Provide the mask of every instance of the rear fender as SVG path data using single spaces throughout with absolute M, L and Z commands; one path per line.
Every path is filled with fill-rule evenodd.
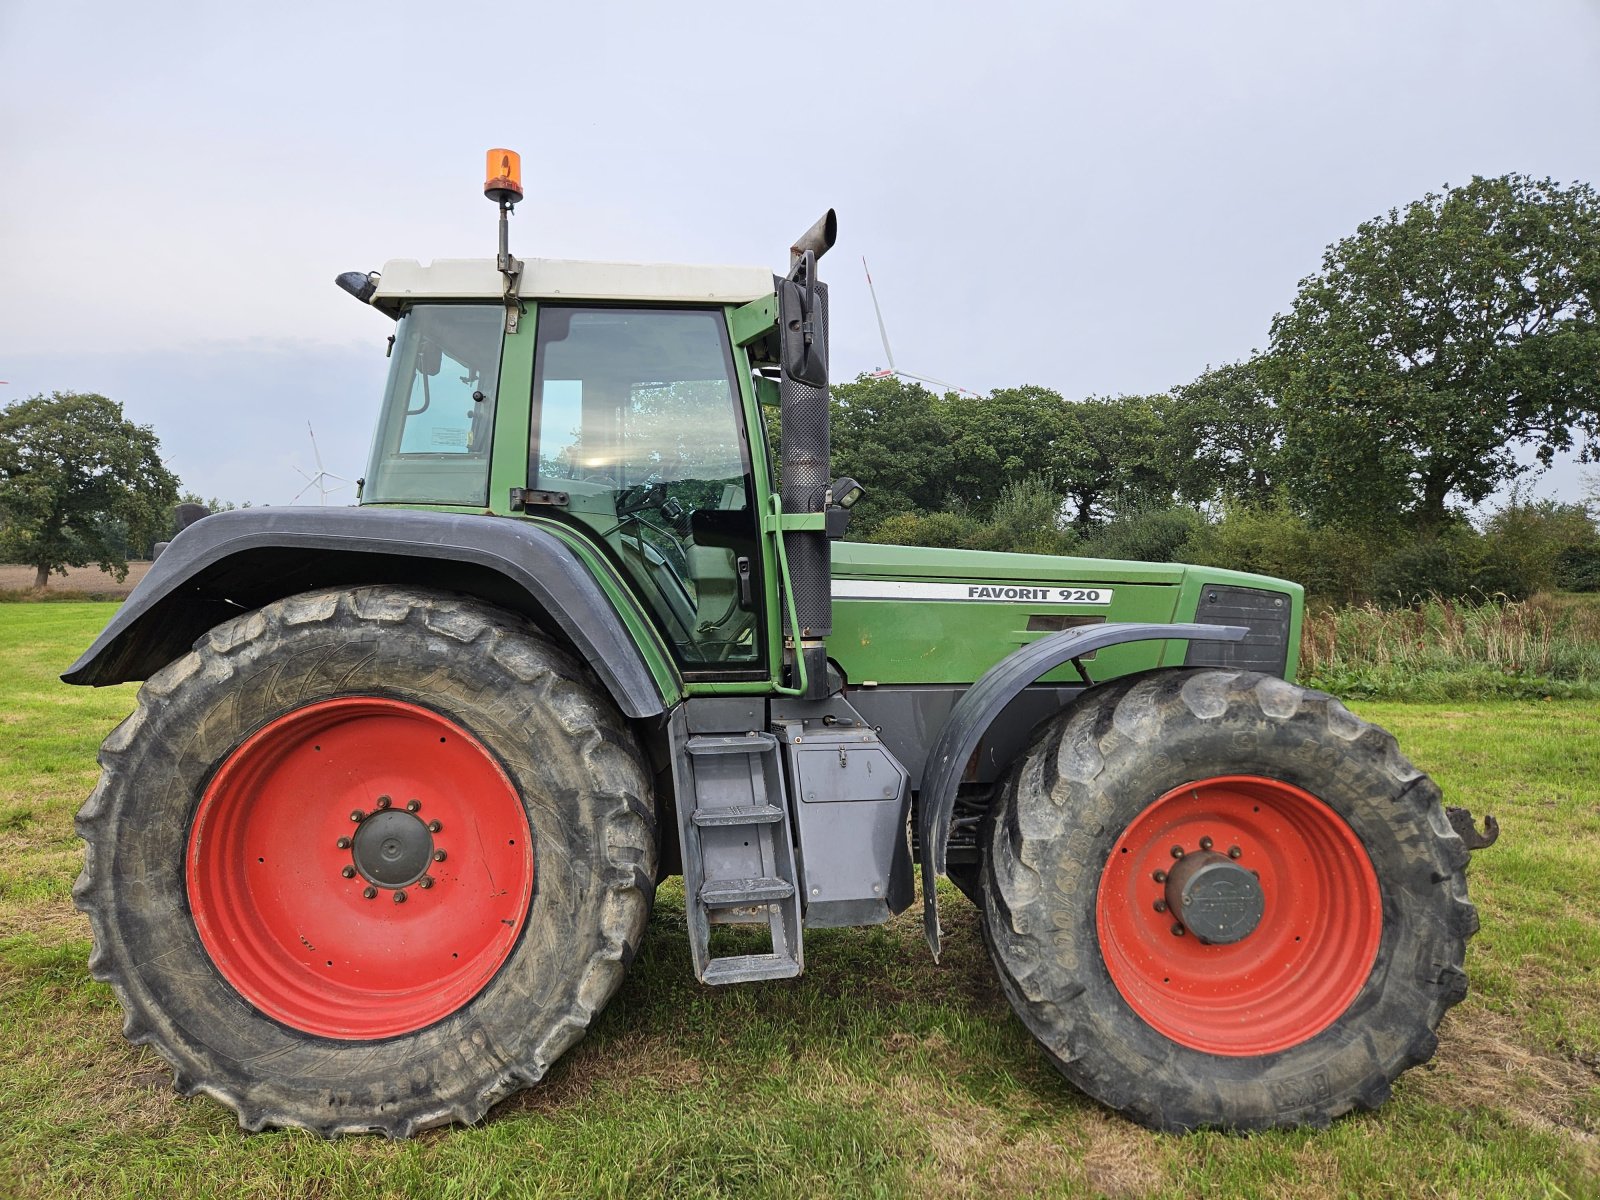
M 653 673 L 624 621 L 591 572 L 564 542 L 536 524 L 503 517 L 378 508 L 267 508 L 214 513 L 182 531 L 164 551 L 94 643 L 61 677 L 70 684 L 105 685 L 146 678 L 185 652 L 214 625 L 288 595 L 329 587 L 391 583 L 429 586 L 466 594 L 526 616 L 571 646 L 594 669 L 624 714 L 634 718 L 657 716 L 681 696 L 681 682 Z
M 1109 623 L 1064 630 L 1022 648 L 996 663 L 957 701 L 927 757 L 918 802 L 918 840 L 923 883 L 925 936 L 936 959 L 940 949 L 936 878 L 944 873 L 955 797 L 967 765 L 995 718 L 1028 686 L 1053 669 L 1108 646 L 1145 640 L 1240 641 L 1251 631 L 1247 627 L 1192 624 Z

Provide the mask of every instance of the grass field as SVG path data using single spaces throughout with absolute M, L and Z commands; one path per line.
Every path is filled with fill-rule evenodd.
M 0 1195 L 185 1197 L 778 1196 L 1600 1196 L 1600 730 L 1600 702 L 1567 700 L 1435 704 L 1357 703 L 1360 713 L 1390 727 L 1451 800 L 1501 817 L 1502 842 L 1475 860 L 1471 878 L 1483 928 L 1469 949 L 1470 997 L 1445 1020 L 1438 1058 L 1404 1077 L 1382 1111 L 1340 1120 L 1331 1130 L 1251 1136 L 1150 1134 L 1084 1100 L 1045 1065 L 997 992 L 970 906 L 953 892 L 946 907 L 947 953 L 941 966 L 928 960 L 915 910 L 886 928 L 809 933 L 805 977 L 715 991 L 692 981 L 680 888 L 665 887 L 638 961 L 604 1017 L 540 1087 L 506 1101 L 479 1127 L 431 1132 L 403 1145 L 363 1137 L 330 1144 L 296 1132 L 244 1135 L 220 1105 L 177 1097 L 159 1059 L 124 1042 L 112 993 L 87 977 L 88 929 L 69 901 L 81 854 L 71 817 L 94 783 L 96 744 L 132 705 L 133 688 L 70 689 L 55 680 L 112 612 L 109 603 L 0 604 L 0 1184 Z
M 1320 686 L 1341 696 L 1417 700 L 1471 700 L 1564 698 L 1600 700 L 1600 593 L 1540 593 L 1522 602 L 1469 604 L 1432 598 L 1410 608 L 1388 609 L 1369 604 L 1309 612 L 1301 632 L 1301 674 Z

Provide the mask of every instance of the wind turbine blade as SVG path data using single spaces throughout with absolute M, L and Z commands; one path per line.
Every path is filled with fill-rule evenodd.
M 314 431 L 308 420 L 308 432 L 313 447 L 314 457 L 319 473 L 322 473 L 323 465 L 320 458 L 320 451 L 315 440 Z
M 316 486 L 315 479 L 305 485 L 301 490 L 294 495 L 290 502 L 291 506 L 296 503 L 314 486 Z
M 980 394 L 964 387 L 929 377 L 917 375 L 897 370 L 893 373 L 901 377 L 937 386 L 943 389 L 979 398 Z
M 867 263 L 863 254 L 862 261 L 871 296 L 890 373 L 897 373 L 885 326 Z
M 297 466 L 298 465 L 293 465 L 294 470 L 310 483 L 315 483 L 315 477 Z

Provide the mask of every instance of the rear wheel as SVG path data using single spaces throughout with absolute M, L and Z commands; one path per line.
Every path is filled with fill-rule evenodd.
M 1060 1070 L 1086 1093 L 1156 1128 L 1183 1130 L 1203 1126 L 1251 1129 L 1322 1123 L 1354 1107 L 1376 1107 L 1401 1071 L 1432 1056 L 1438 1020 L 1465 992 L 1464 947 L 1477 922 L 1465 890 L 1466 849 L 1445 818 L 1437 788 L 1400 755 L 1391 736 L 1355 717 L 1330 697 L 1254 673 L 1176 669 L 1132 677 L 1099 688 L 1052 723 L 1011 771 L 992 812 L 983 878 L 986 939 L 1011 1004 Z
M 538 1080 L 615 991 L 647 920 L 656 866 L 655 814 L 638 748 L 620 716 L 580 664 L 509 615 L 463 599 L 409 589 L 369 588 L 295 596 L 227 624 L 145 684 L 136 711 L 102 747 L 102 781 L 78 818 L 88 857 L 74 895 L 94 927 L 93 974 L 113 985 L 127 1012 L 126 1034 L 167 1058 L 184 1093 L 205 1092 L 232 1106 L 247 1129 L 296 1124 L 326 1134 L 369 1129 L 400 1137 L 446 1121 L 474 1121 L 505 1094 Z

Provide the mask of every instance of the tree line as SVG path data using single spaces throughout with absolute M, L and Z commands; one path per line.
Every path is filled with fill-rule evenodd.
M 1590 459 L 1600 448 L 1600 199 L 1591 187 L 1507 174 L 1436 192 L 1373 220 L 1325 250 L 1321 271 L 1301 281 L 1291 308 L 1271 321 L 1267 349 L 1158 394 L 1066 398 L 1044 386 L 1001 388 L 982 398 L 935 394 L 915 382 L 865 376 L 834 388 L 834 467 L 869 484 L 851 535 L 875 540 L 1133 557 L 1188 557 L 1252 570 L 1275 566 L 1340 599 L 1401 595 L 1408 589 L 1507 592 L 1600 575 L 1595 529 L 1580 505 L 1535 504 L 1520 493 L 1482 530 L 1469 525 L 1465 511 L 1565 451 Z
M 1480 530 L 1464 512 L 1560 453 L 1575 450 L 1587 461 L 1600 449 L 1600 199 L 1592 187 L 1513 174 L 1445 188 L 1368 222 L 1325 250 L 1320 271 L 1300 282 L 1292 306 L 1270 323 L 1267 349 L 1156 394 L 1074 398 L 1040 386 L 1000 388 L 981 398 L 935 394 L 916 382 L 864 376 L 833 389 L 834 467 L 870 488 L 856 508 L 852 536 L 882 541 L 1117 557 L 1184 559 L 1284 575 L 1332 598 L 1518 592 L 1552 584 L 1600 587 L 1600 538 L 1582 506 L 1533 503 L 1519 494 Z M 126 421 L 118 404 L 98 395 L 55 392 L 0 408 L 0 559 L 34 564 L 39 587 L 56 571 L 95 562 L 120 575 L 129 557 L 169 534 L 180 483 L 162 463 L 154 430 Z

